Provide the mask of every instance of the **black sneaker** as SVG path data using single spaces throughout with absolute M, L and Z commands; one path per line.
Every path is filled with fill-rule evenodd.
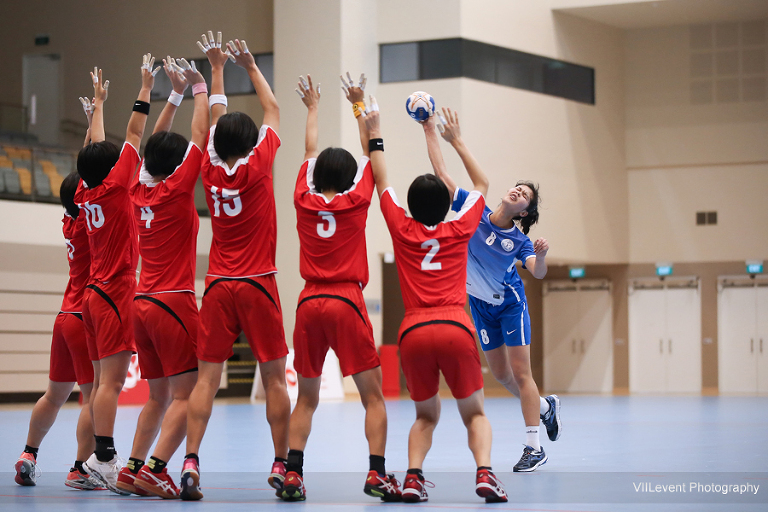
M 541 419 L 546 429 L 548 437 L 553 442 L 559 439 L 562 429 L 560 417 L 560 401 L 557 395 L 552 394 L 544 398 L 549 403 L 550 407 L 549 411 L 545 414 L 540 416 Z
M 517 464 L 513 468 L 513 472 L 531 472 L 547 462 L 548 459 L 542 447 L 539 451 L 535 451 L 532 447 L 526 445 L 521 458 Z

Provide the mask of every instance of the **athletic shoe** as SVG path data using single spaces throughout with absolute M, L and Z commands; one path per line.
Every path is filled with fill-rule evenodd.
M 75 468 L 72 468 L 69 472 L 65 481 L 65 485 L 69 487 L 81 490 L 107 490 L 98 480 Z
M 407 474 L 403 484 L 402 497 L 402 501 L 411 503 L 416 502 L 423 502 L 428 500 L 428 495 L 426 491 L 426 487 L 432 488 L 435 486 L 431 482 L 424 480 L 423 476 L 419 476 L 414 474 Z
M 181 490 L 179 495 L 182 500 L 199 500 L 203 498 L 203 494 L 200 490 L 200 475 L 198 462 L 193 458 L 187 458 L 184 462 L 181 475 Z
M 395 478 L 394 474 L 388 474 L 382 477 L 376 470 L 370 470 L 365 481 L 364 491 L 367 495 L 380 498 L 385 502 L 397 502 L 402 501 L 402 494 L 398 486 L 399 482 Z
M 502 483 L 498 479 L 490 470 L 485 469 L 477 470 L 476 479 L 476 494 L 481 497 L 485 498 L 487 503 L 506 502 L 509 500 L 506 492 L 503 487 Z
M 269 474 L 268 481 L 269 485 L 275 489 L 282 490 L 287 471 L 286 468 L 286 464 L 282 462 L 275 461 L 272 466 L 270 476 Z
M 180 492 L 167 472 L 167 468 L 165 468 L 159 473 L 154 473 L 144 465 L 136 476 L 135 483 L 136 486 L 147 493 L 166 499 L 178 499 Z
M 535 451 L 532 447 L 526 445 L 524 449 L 523 454 L 518 463 L 513 468 L 513 472 L 531 472 L 547 462 L 548 459 L 542 447 L 539 451 Z
M 281 498 L 285 501 L 304 501 L 306 498 L 306 491 L 303 482 L 303 478 L 297 472 L 291 471 L 284 476 L 283 487 Z
M 15 479 L 16 483 L 22 486 L 35 486 L 37 478 L 41 472 L 37 466 L 35 457 L 32 453 L 23 452 L 17 461 L 14 466 L 16 473 Z
M 118 482 L 118 477 L 122 469 L 122 461 L 115 455 L 109 462 L 103 462 L 99 461 L 94 452 L 82 466 L 88 474 L 96 479 L 108 489 L 113 492 L 122 495 L 130 495 L 132 491 L 127 491 L 122 489 L 117 486 Z
M 549 403 L 550 407 L 549 411 L 543 415 L 540 416 L 543 423 L 547 431 L 547 434 L 550 440 L 554 442 L 559 439 L 562 429 L 560 417 L 560 401 L 558 396 L 553 394 L 546 397 L 545 400 Z
M 135 483 L 138 475 L 131 472 L 128 467 L 123 467 L 119 472 L 116 485 L 117 488 L 129 494 L 135 494 L 139 496 L 148 496 L 148 493 L 144 489 L 136 487 Z

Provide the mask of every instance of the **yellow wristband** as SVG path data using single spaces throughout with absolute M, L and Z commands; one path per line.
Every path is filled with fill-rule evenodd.
M 356 102 L 352 104 L 353 110 L 353 111 L 356 118 L 362 115 L 365 109 L 365 103 L 363 102 Z

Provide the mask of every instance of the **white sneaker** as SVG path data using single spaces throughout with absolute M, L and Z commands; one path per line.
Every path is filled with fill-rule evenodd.
M 96 479 L 111 491 L 117 494 L 124 495 L 130 495 L 131 493 L 118 488 L 116 485 L 119 473 L 123 465 L 121 460 L 115 455 L 112 460 L 105 462 L 99 461 L 94 452 L 83 465 L 84 468 L 88 474 Z

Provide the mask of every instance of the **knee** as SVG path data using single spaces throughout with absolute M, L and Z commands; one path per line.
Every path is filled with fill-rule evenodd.
M 381 389 L 376 389 L 366 393 L 361 393 L 360 397 L 363 407 L 367 410 L 371 408 L 380 408 L 384 409 L 386 408 L 383 395 Z

